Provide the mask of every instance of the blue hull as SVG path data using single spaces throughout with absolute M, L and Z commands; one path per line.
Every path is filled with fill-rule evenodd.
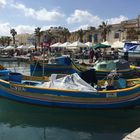
M 82 104 L 78 103 L 62 102 L 57 102 L 47 101 L 39 100 L 28 98 L 17 96 L 12 95 L 6 92 L 2 92 L 4 93 L 0 94 L 1 96 L 17 101 L 25 103 L 40 105 L 44 106 L 57 107 L 72 108 L 90 109 L 110 109 L 125 108 L 134 107 L 139 105 L 140 103 L 140 99 L 137 100 L 132 102 L 133 101 L 127 101 L 119 103 L 101 104 Z
M 5 69 L 4 70 L 0 70 L 0 79 L 8 80 L 9 78 L 9 73 L 12 71 Z
M 105 109 L 118 108 L 124 108 L 129 107 L 136 106 L 140 105 L 140 84 L 138 87 L 125 90 L 116 91 L 98 92 L 82 92 L 63 90 L 48 89 L 40 88 L 32 86 L 28 86 L 20 84 L 12 84 L 1 80 L 0 83 L 0 96 L 1 96 L 17 101 L 32 104 L 47 106 L 59 107 L 74 108 L 92 109 L 97 108 Z

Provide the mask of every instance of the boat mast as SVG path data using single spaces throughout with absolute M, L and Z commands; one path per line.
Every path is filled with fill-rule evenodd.
M 43 44 L 43 65 L 42 72 L 42 76 L 46 75 L 45 74 L 44 66 L 45 58 L 45 46 Z

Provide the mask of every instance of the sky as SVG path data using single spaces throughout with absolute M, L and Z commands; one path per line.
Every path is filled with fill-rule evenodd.
M 27 33 L 33 33 L 36 27 L 41 27 L 42 31 L 48 29 L 52 27 L 60 26 L 68 28 L 70 32 L 80 29 L 85 29 L 89 26 L 92 26 L 97 27 L 104 21 L 105 21 L 109 24 L 115 24 L 125 20 L 137 18 L 140 13 L 140 0 L 0 0 L 0 36 L 6 36 L 10 35 L 10 29 L 14 28 L 17 32 L 18 34 Z

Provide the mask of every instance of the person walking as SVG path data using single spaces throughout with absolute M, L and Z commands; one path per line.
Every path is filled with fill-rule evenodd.
M 93 63 L 94 53 L 94 51 L 91 47 L 89 54 L 89 63 Z

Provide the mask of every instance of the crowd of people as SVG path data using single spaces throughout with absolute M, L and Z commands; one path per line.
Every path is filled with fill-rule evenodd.
M 89 63 L 92 63 L 97 61 L 98 60 L 105 59 L 103 60 L 114 59 L 118 59 L 118 50 L 113 49 L 109 50 L 103 49 L 97 49 L 95 50 L 91 48 L 89 52 Z
M 35 56 L 35 55 L 39 56 L 43 55 L 44 52 L 45 54 L 47 57 L 52 56 L 56 56 L 69 55 L 70 57 L 77 56 L 78 59 L 89 59 L 89 63 L 93 63 L 97 61 L 98 60 L 103 60 L 114 59 L 118 59 L 119 55 L 118 56 L 118 51 L 117 49 L 109 48 L 110 49 L 106 48 L 100 48 L 96 49 L 90 48 L 81 49 L 77 52 L 74 52 L 66 49 L 56 48 L 50 48 L 52 49 L 46 48 L 45 51 L 41 50 L 43 49 L 37 50 L 27 50 L 29 51 L 21 50 L 13 50 L 1 52 L 4 53 L 5 53 L 9 56 L 18 56 L 22 55 Z M 127 50 L 124 54 L 124 59 L 128 61 L 128 53 Z

